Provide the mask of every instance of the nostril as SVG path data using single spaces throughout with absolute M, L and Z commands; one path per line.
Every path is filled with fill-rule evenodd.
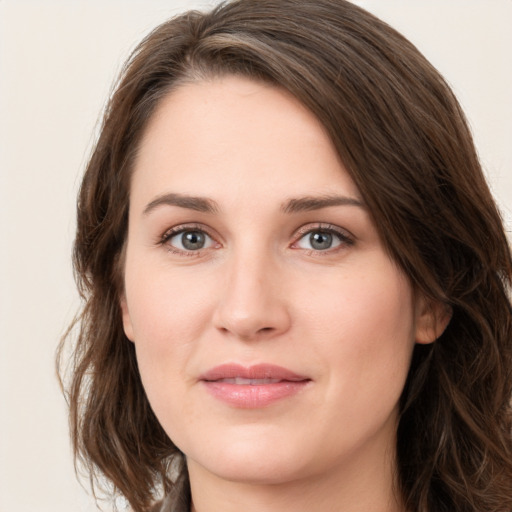
M 212 321 L 217 331 L 225 336 L 229 334 L 246 341 L 270 338 L 280 333 L 287 331 L 290 325 L 290 318 L 287 309 L 281 300 L 274 295 L 270 293 L 260 301 L 258 297 L 240 296 L 235 293 L 231 295 L 227 301 L 221 301 L 216 308 Z

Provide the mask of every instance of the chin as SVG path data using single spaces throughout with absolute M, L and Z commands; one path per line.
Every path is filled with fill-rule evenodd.
M 247 431 L 244 435 L 230 436 L 225 440 L 211 438 L 208 446 L 197 446 L 187 457 L 189 470 L 193 470 L 192 466 L 196 465 L 224 480 L 252 484 L 281 484 L 301 477 L 308 466 L 304 461 L 305 455 L 300 443 L 290 439 L 290 436 L 273 434 L 269 432 L 262 432 L 260 428 L 259 434 L 250 435 Z
M 263 455 L 257 460 L 239 457 L 227 458 L 221 462 L 217 461 L 204 461 L 202 464 L 204 469 L 210 473 L 223 480 L 251 485 L 278 485 L 297 480 L 304 476 L 297 466 L 293 461 L 281 461 L 269 460 Z M 201 464 L 200 460 L 197 464 Z M 293 471 L 289 470 L 293 467 Z

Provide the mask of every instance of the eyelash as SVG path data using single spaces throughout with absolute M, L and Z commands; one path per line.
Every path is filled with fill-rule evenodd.
M 196 232 L 204 234 L 214 242 L 218 244 L 214 238 L 203 225 L 197 224 L 185 224 L 183 225 L 175 226 L 164 233 L 159 242 L 159 245 L 165 246 L 169 252 L 182 256 L 195 257 L 202 255 L 203 251 L 208 248 L 196 250 L 185 250 L 174 247 L 169 242 L 172 238 L 180 234 L 188 232 Z
M 334 247 L 325 250 L 313 249 L 304 249 L 308 255 L 323 256 L 331 255 L 355 244 L 355 238 L 345 230 L 334 225 L 330 224 L 318 223 L 314 225 L 309 224 L 300 228 L 294 236 L 295 240 L 292 245 L 292 248 L 301 249 L 295 246 L 308 235 L 315 233 L 319 233 L 333 235 L 339 240 L 339 244 Z
M 302 249 L 309 255 L 318 255 L 323 256 L 333 254 L 347 247 L 353 246 L 355 242 L 354 237 L 344 230 L 331 224 L 316 223 L 305 225 L 295 232 L 293 236 L 294 240 L 290 247 L 296 250 L 301 248 L 296 245 L 307 236 L 317 232 L 319 233 L 333 235 L 339 240 L 339 244 L 334 247 L 325 250 L 315 249 Z M 174 247 L 169 242 L 172 238 L 183 233 L 190 232 L 196 232 L 205 234 L 215 244 L 220 245 L 204 226 L 199 224 L 186 224 L 179 225 L 167 230 L 162 236 L 158 243 L 166 247 L 169 252 L 182 256 L 191 257 L 197 257 L 202 255 L 204 251 L 211 247 L 194 250 L 185 250 Z

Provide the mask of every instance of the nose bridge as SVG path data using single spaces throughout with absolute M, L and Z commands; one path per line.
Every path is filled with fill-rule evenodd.
M 232 252 L 226 264 L 226 277 L 224 285 L 219 301 L 215 317 L 216 326 L 224 332 L 229 333 L 242 339 L 251 339 L 271 336 L 284 331 L 288 328 L 290 319 L 280 285 L 279 270 L 276 256 L 269 250 L 257 244 L 248 243 Z

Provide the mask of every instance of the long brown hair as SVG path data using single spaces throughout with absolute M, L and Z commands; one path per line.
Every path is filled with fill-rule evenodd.
M 209 13 L 189 12 L 160 25 L 137 48 L 126 65 L 105 114 L 101 132 L 89 162 L 80 191 L 74 258 L 76 278 L 85 305 L 76 323 L 77 335 L 73 348 L 72 371 L 67 389 L 75 454 L 93 475 L 104 474 L 137 512 L 147 511 L 159 491 L 188 503 L 187 471 L 181 454 L 161 428 L 148 403 L 139 376 L 133 345 L 123 333 L 119 304 L 132 164 L 144 129 L 161 98 L 185 81 L 206 79 L 225 74 L 237 74 L 272 83 L 291 92 L 323 123 L 370 211 L 387 250 L 420 293 L 454 311 L 451 321 L 443 335 L 432 345 L 417 345 L 403 395 L 397 436 L 398 490 L 408 510 L 420 512 L 502 512 L 512 510 L 512 453 L 510 400 L 512 393 L 512 321 L 508 291 L 512 276 L 512 261 L 500 217 L 484 178 L 462 110 L 445 81 L 409 41 L 371 14 L 344 0 L 237 0 L 219 6 Z

